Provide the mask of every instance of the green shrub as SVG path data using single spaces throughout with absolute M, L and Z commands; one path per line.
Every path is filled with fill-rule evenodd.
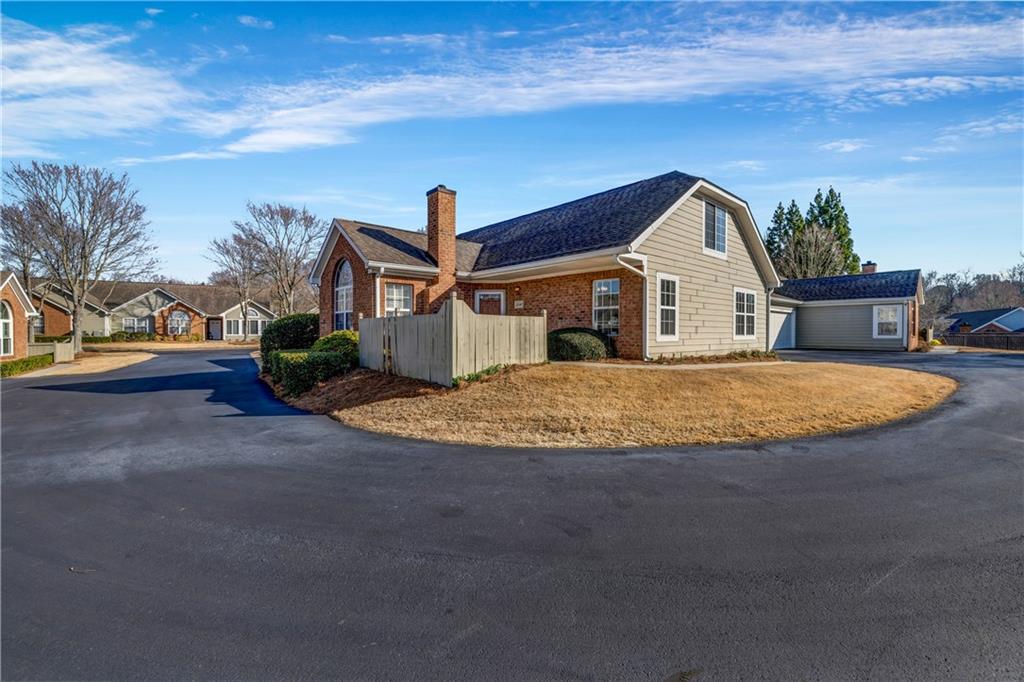
M 267 357 L 271 351 L 287 349 L 310 349 L 319 337 L 319 316 L 314 313 L 300 313 L 282 317 L 267 324 L 260 339 L 260 350 L 263 357 Z
M 113 342 L 122 342 L 131 340 L 131 333 L 126 331 L 116 331 L 111 334 L 110 337 Z
M 608 336 L 596 330 L 584 328 L 567 328 L 549 332 L 547 339 L 549 360 L 556 361 L 566 361 L 597 360 L 609 357 L 615 357 L 615 351 L 613 342 Z
M 71 337 L 70 335 L 53 336 L 35 335 L 35 342 L 38 343 L 63 342 L 69 341 Z
M 82 336 L 82 343 L 95 344 L 109 343 L 113 341 L 111 336 Z
M 0 363 L 0 377 L 8 377 L 43 368 L 53 364 L 54 357 L 52 353 L 32 356 Z
M 271 375 L 276 382 L 280 383 L 286 394 L 294 396 L 307 392 L 320 382 L 347 371 L 351 366 L 342 353 L 332 352 L 298 351 L 272 351 L 270 355 L 271 359 Z
M 327 352 L 337 352 L 345 354 L 350 361 L 350 365 L 354 366 L 358 364 L 359 352 L 359 337 L 357 332 L 350 330 L 335 331 L 317 340 L 312 347 L 312 351 Z

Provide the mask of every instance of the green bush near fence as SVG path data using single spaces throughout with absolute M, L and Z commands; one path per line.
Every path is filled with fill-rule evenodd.
M 552 361 L 570 361 L 597 360 L 615 356 L 614 342 L 607 335 L 595 330 L 586 328 L 566 328 L 552 331 L 547 334 L 548 358 Z
M 8 377 L 43 368 L 53 364 L 54 360 L 54 354 L 48 353 L 0 363 L 0 377 Z
M 282 317 L 267 324 L 260 338 L 260 347 L 261 355 L 265 358 L 273 351 L 288 349 L 310 349 L 319 337 L 319 316 L 314 313 L 300 313 Z
M 336 352 L 344 354 L 353 366 L 358 364 L 359 352 L 359 337 L 357 332 L 350 330 L 335 331 L 317 340 L 312 347 L 312 351 L 331 352 Z
M 37 335 L 34 338 L 34 342 L 37 343 L 66 342 L 72 340 L 70 335 L 53 336 Z
M 267 357 L 266 365 L 274 381 L 280 384 L 286 394 L 296 396 L 308 391 L 320 382 L 343 373 L 352 368 L 353 364 L 344 353 L 308 351 L 272 351 Z

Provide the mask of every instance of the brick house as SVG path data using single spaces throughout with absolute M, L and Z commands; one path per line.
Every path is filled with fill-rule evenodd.
M 336 329 L 357 329 L 360 317 L 432 313 L 454 291 L 480 314 L 535 315 L 547 310 L 549 330 L 570 327 L 593 327 L 614 336 L 620 357 L 635 358 L 688 353 L 719 353 L 743 349 L 767 348 L 766 292 L 780 284 L 746 202 L 704 179 L 676 171 L 456 235 L 456 192 L 441 185 L 427 192 L 426 231 L 417 232 L 346 219 L 334 219 L 309 278 L 320 290 L 320 323 L 322 335 Z
M 361 317 L 433 313 L 453 291 L 479 314 L 538 315 L 546 309 L 549 330 L 570 327 L 591 327 L 613 335 L 620 356 L 632 359 L 792 347 L 875 350 L 911 350 L 916 346 L 923 287 L 919 270 L 877 272 L 874 263 L 865 263 L 864 274 L 780 282 L 746 201 L 707 180 L 675 171 L 463 233 L 456 234 L 456 193 L 442 185 L 428 191 L 426 231 L 412 231 L 347 219 L 335 219 L 315 262 L 309 281 L 319 288 L 320 334 L 337 329 L 357 329 Z
M 25 291 L 16 275 L 12 272 L 4 271 L 0 273 L 0 362 L 24 358 L 28 355 L 29 326 L 37 314 L 30 298 Z

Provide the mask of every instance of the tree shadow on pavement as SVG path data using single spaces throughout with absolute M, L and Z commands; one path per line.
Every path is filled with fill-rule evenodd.
M 225 404 L 237 409 L 241 414 L 219 416 L 231 417 L 240 416 L 296 416 L 308 414 L 279 401 L 267 386 L 257 378 L 255 364 L 248 358 L 211 360 L 210 362 L 227 370 L 106 380 L 32 386 L 28 389 L 116 395 L 149 394 L 171 391 L 208 391 L 209 395 L 204 400 L 209 403 Z

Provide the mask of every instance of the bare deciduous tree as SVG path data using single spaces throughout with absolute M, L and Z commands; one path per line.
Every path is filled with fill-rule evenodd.
M 241 326 L 244 340 L 248 340 L 248 318 L 249 304 L 262 282 L 264 273 L 259 244 L 237 232 L 226 238 L 218 238 L 211 241 L 207 258 L 219 268 L 211 277 L 211 281 L 231 287 L 238 298 L 242 320 Z
M 31 292 L 33 285 L 32 279 L 39 274 L 39 261 L 36 246 L 36 226 L 24 205 L 19 203 L 11 203 L 0 206 L 0 261 L 9 267 L 18 271 L 23 286 L 27 292 Z
M 813 223 L 805 226 L 803 230 L 790 236 L 783 249 L 779 263 L 779 274 L 784 278 L 809 278 L 839 275 L 844 271 L 844 256 L 840 245 L 834 233 Z
M 101 169 L 70 165 L 42 164 L 33 161 L 30 166 L 12 165 L 4 174 L 9 189 L 15 193 L 35 226 L 35 247 L 42 273 L 67 292 L 71 309 L 74 349 L 80 352 L 82 332 L 81 319 L 86 299 L 100 279 L 134 279 L 151 272 L 157 263 L 144 207 L 139 201 L 127 175 L 117 177 Z
M 274 298 L 280 302 L 282 315 L 296 312 L 296 294 L 307 274 L 307 263 L 313 256 L 323 239 L 327 225 L 304 207 L 300 209 L 280 204 L 256 204 L 251 202 L 246 206 L 251 219 L 244 221 L 235 221 L 235 227 L 243 237 L 257 245 L 261 267 L 268 277 Z

